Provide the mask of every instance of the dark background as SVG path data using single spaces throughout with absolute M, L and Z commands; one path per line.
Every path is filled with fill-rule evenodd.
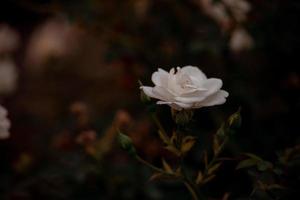
M 191 127 L 206 143 L 224 119 L 241 107 L 242 109 L 242 127 L 232 140 L 231 148 L 226 151 L 230 155 L 235 156 L 240 152 L 252 152 L 271 162 L 277 162 L 277 153 L 299 144 L 299 119 L 300 93 L 299 58 L 299 23 L 300 3 L 296 1 L 263 1 L 255 0 L 251 1 L 252 9 L 244 25 L 254 39 L 255 44 L 252 49 L 236 53 L 232 52 L 228 46 L 229 34 L 223 34 L 217 24 L 207 16 L 191 1 L 156 0 L 148 4 L 146 14 L 139 14 L 134 9 L 135 1 L 8 1 L 0 3 L 0 22 L 12 26 L 20 34 L 20 45 L 13 56 L 19 71 L 18 89 L 10 96 L 0 96 L 1 104 L 7 107 L 12 124 L 10 140 L 0 141 L 0 199 L 168 199 L 172 198 L 183 199 L 186 191 L 180 184 L 160 182 L 147 183 L 150 171 L 126 157 L 115 144 L 101 162 L 95 165 L 72 140 L 79 132 L 73 114 L 69 112 L 69 106 L 78 101 L 82 102 L 90 108 L 90 122 L 83 128 L 96 130 L 98 138 L 102 136 L 113 121 L 116 112 L 121 109 L 126 111 L 132 118 L 131 130 L 149 142 L 147 150 L 146 144 L 140 145 L 139 149 L 145 157 L 157 164 L 162 153 L 155 139 L 155 127 L 147 116 L 145 106 L 139 101 L 138 79 L 147 85 L 151 85 L 150 75 L 159 67 L 168 70 L 175 66 L 196 65 L 209 77 L 219 77 L 225 82 L 223 87 L 230 95 L 225 105 L 197 110 Z M 81 33 L 80 39 L 72 41 L 80 46 L 75 52 L 62 58 L 52 58 L 42 65 L 43 71 L 35 72 L 25 61 L 31 36 L 35 29 L 54 16 L 62 16 L 74 24 Z M 208 193 L 216 191 L 212 196 L 219 200 L 224 192 L 230 191 L 234 199 L 248 196 L 251 191 L 251 182 L 246 173 L 233 171 L 237 162 L 225 164 L 218 178 L 204 189 Z M 295 192 L 299 181 L 299 173 L 292 171 L 283 182 Z M 158 107 L 160 116 L 165 126 L 171 129 L 170 113 L 167 107 Z M 68 132 L 66 142 L 57 146 L 53 144 L 53 140 L 64 132 Z M 194 151 L 188 161 L 189 165 L 199 164 L 199 152 Z M 21 154 L 30 157 L 28 166 L 20 161 Z M 200 150 L 206 146 L 199 143 Z

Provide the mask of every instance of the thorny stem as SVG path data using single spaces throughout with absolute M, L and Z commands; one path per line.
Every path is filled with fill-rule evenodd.
M 189 180 L 185 174 L 178 174 L 167 172 L 163 170 L 162 169 L 155 166 L 141 158 L 142 157 L 136 156 L 136 159 L 143 164 L 147 166 L 153 170 L 162 174 L 173 177 L 181 181 L 182 181 L 189 191 L 192 196 L 194 200 L 200 200 L 200 196 L 194 183 Z M 201 199 L 203 199 L 202 197 Z
M 195 190 L 194 191 L 194 187 L 191 185 L 192 184 L 186 181 L 184 181 L 184 184 L 187 188 L 191 194 L 194 200 L 200 200 L 198 197 L 198 196 Z
M 222 150 L 227 142 L 228 138 L 229 137 L 226 137 L 223 142 L 221 146 L 220 147 L 220 148 L 216 154 L 214 154 L 213 158 L 211 160 L 208 164 L 206 167 L 205 165 L 204 176 L 208 174 L 209 169 L 213 166 Z M 200 185 L 201 187 L 201 184 Z
M 170 175 L 170 174 L 159 168 L 144 160 L 140 157 L 138 156 L 136 156 L 136 159 L 143 164 L 147 166 L 155 171 L 156 171 L 163 174 Z
M 228 137 L 226 137 L 221 145 L 219 149 L 216 153 L 212 159 L 209 163 L 207 167 L 206 168 L 207 171 L 211 166 L 212 168 L 212 166 L 218 157 L 225 145 L 227 143 Z
M 167 172 L 161 169 L 142 159 L 141 157 L 137 156 L 136 155 L 136 159 L 143 164 L 147 166 L 155 171 L 163 174 L 169 176 L 171 176 L 178 179 L 183 182 L 186 187 L 192 196 L 193 198 L 193 200 L 198 200 L 203 199 L 205 198 L 200 198 L 197 187 L 196 186 L 193 182 L 189 180 L 185 173 L 180 175 L 172 173 Z M 156 114 L 151 114 L 151 116 L 156 125 L 161 132 L 164 136 L 168 137 L 168 135 L 161 123 L 157 117 Z M 180 140 L 180 146 L 182 142 L 182 135 L 183 137 L 182 133 L 179 137 L 181 137 Z M 181 156 L 181 165 L 182 163 L 183 158 Z

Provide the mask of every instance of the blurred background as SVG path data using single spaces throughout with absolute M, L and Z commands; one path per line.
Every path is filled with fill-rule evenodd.
M 151 85 L 151 74 L 159 67 L 168 70 L 173 67 L 189 65 L 197 66 L 209 77 L 221 78 L 224 84 L 223 88 L 230 94 L 225 105 L 198 109 L 195 114 L 195 120 L 191 125 L 191 133 L 199 137 L 199 143 L 187 161 L 191 169 L 201 166 L 200 159 L 201 150 L 209 146 L 212 136 L 224 120 L 241 106 L 243 120 L 241 129 L 234 137 L 228 150 L 228 155 L 236 155 L 240 152 L 251 152 L 276 163 L 278 153 L 299 144 L 299 131 L 300 83 L 298 54 L 300 43 L 298 26 L 300 19 L 300 1 L 265 0 L 190 0 L 182 1 L 160 0 L 85 0 L 62 1 L 54 0 L 9 0 L 0 2 L 0 102 L 8 111 L 8 116 L 11 122 L 10 138 L 0 141 L 0 199 L 188 199 L 184 186 L 178 183 L 160 181 L 148 182 L 151 171 L 138 163 L 121 151 L 115 141 L 115 125 L 132 137 L 139 152 L 145 159 L 158 165 L 162 155 L 172 160 L 172 156 L 168 155 L 157 138 L 155 126 L 148 115 L 146 106 L 140 101 L 139 79 L 146 85 Z M 236 162 L 225 163 L 217 179 L 203 189 L 215 199 L 221 199 L 224 193 L 230 192 L 232 199 L 247 199 L 252 190 L 251 182 L 246 173 L 234 170 Z M 290 194 L 295 193 L 299 184 L 299 167 L 285 173 L 284 185 L 290 188 Z M 166 129 L 171 130 L 173 126 L 168 107 L 161 106 L 156 110 Z

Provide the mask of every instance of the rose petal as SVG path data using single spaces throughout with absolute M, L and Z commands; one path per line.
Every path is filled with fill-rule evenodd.
M 177 83 L 177 78 L 175 73 L 175 69 L 173 68 L 172 68 L 169 73 L 168 76 L 168 80 L 167 87 L 170 92 L 174 95 L 176 96 L 178 93 L 178 92 L 180 89 Z
M 164 70 L 159 68 L 158 71 L 153 73 L 152 76 L 152 81 L 155 85 L 160 86 L 167 86 L 168 80 L 168 76 L 169 76 L 168 72 L 167 72 Z
M 204 81 L 202 86 L 207 89 L 206 96 L 207 94 L 207 96 L 212 94 L 218 91 L 222 87 L 223 83 L 221 79 L 214 78 L 210 78 L 205 81 Z
M 185 73 L 191 77 L 193 81 L 197 81 L 196 82 L 207 79 L 206 75 L 197 67 L 193 66 L 186 66 L 182 68 L 181 67 L 181 72 Z
M 157 98 L 155 94 L 153 94 L 153 87 L 143 86 L 141 86 L 140 89 L 142 89 L 144 93 L 148 96 L 153 98 Z
M 159 97 L 158 99 L 160 99 L 166 101 L 173 101 L 174 99 L 174 95 L 167 90 L 166 88 L 158 86 L 155 86 L 153 90 L 153 94 Z
M 200 102 L 204 100 L 208 97 L 219 91 L 222 86 L 222 80 L 214 78 L 209 78 L 211 79 L 208 79 L 202 84 L 205 89 L 206 87 L 206 90 L 199 90 L 193 91 L 189 93 L 188 92 L 184 93 L 180 96 L 179 97 L 175 97 L 176 100 L 185 103 L 195 103 Z
M 226 97 L 230 96 L 229 95 L 228 92 L 224 90 L 221 90 L 216 93 L 206 98 L 205 100 L 195 104 L 194 107 L 197 108 L 203 107 L 205 106 L 209 106 L 218 105 L 222 104 L 226 102 Z

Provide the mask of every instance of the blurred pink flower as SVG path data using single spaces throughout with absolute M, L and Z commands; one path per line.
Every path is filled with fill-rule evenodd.
M 244 29 L 240 27 L 238 27 L 232 32 L 231 37 L 229 43 L 230 49 L 234 52 L 238 52 L 251 49 L 254 45 L 254 42 L 250 34 Z
M 12 28 L 5 24 L 0 24 L 0 54 L 5 53 L 10 53 L 16 49 L 18 47 L 19 43 L 19 36 L 17 32 L 12 29 Z
M 144 18 L 146 15 L 149 9 L 151 2 L 152 1 L 146 0 L 136 0 L 132 3 L 134 3 L 134 8 L 136 15 L 140 18 Z
M 221 26 L 222 30 L 227 31 L 233 26 L 234 22 L 240 23 L 245 21 L 247 19 L 247 15 L 251 9 L 251 4 L 245 0 L 224 0 L 216 2 L 212 0 L 194 0 L 196 4 L 200 7 L 205 14 L 210 17 L 214 20 Z
M 10 121 L 7 117 L 7 110 L 3 107 L 0 105 L 0 139 L 7 139 L 10 135 L 9 131 L 10 127 Z
M 220 2 L 215 3 L 211 0 L 196 0 L 196 1 L 206 15 L 210 17 L 218 23 L 221 27 L 225 31 L 229 29 L 232 22 L 231 21 L 230 15 L 228 13 L 224 4 Z
M 247 15 L 251 9 L 251 4 L 245 0 L 222 0 L 223 2 L 230 11 L 237 22 L 242 22 L 246 20 L 247 19 Z
M 30 67 L 34 66 L 38 66 L 47 63 L 48 59 L 53 57 L 58 58 L 65 56 L 72 52 L 77 46 L 80 33 L 79 27 L 69 21 L 65 18 L 59 17 L 61 18 L 55 17 L 57 18 L 52 18 L 47 21 L 35 30 L 32 35 L 27 48 L 26 61 Z
M 127 126 L 131 123 L 132 120 L 130 115 L 127 111 L 123 110 L 118 110 L 115 115 L 114 124 L 117 128 L 121 129 Z
M 15 91 L 15 90 L 17 86 L 18 73 L 16 67 L 14 63 L 11 59 L 0 59 L 0 95 L 5 95 L 10 94 Z
M 83 131 L 77 136 L 76 141 L 77 143 L 85 146 L 87 145 L 87 146 L 92 144 L 96 141 L 97 137 L 97 135 L 95 131 L 93 130 L 86 130 L 88 131 Z

